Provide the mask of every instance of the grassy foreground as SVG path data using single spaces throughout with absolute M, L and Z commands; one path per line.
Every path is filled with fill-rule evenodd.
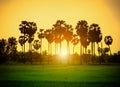
M 0 65 L 0 86 L 3 87 L 119 87 L 120 85 L 120 66 L 118 65 Z

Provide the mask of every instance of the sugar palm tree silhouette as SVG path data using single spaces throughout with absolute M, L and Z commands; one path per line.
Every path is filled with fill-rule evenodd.
M 20 26 L 19 30 L 20 30 L 23 35 L 24 33 L 24 37 L 25 36 L 28 38 L 29 47 L 29 51 L 33 50 L 32 49 L 32 42 L 34 39 L 34 35 L 37 29 L 37 27 L 36 23 L 32 22 L 24 21 L 22 21 L 20 25 L 18 26 Z M 25 48 L 25 44 L 24 42 L 24 46 Z M 24 39 L 25 39 L 26 38 L 24 38 Z
M 95 55 L 95 42 L 98 44 L 102 39 L 102 34 L 100 28 L 98 24 L 93 23 L 93 24 L 90 25 L 88 34 L 88 38 L 91 43 L 91 49 L 92 55 Z
M 17 41 L 15 37 L 9 37 L 8 40 L 8 45 L 10 48 L 10 53 L 14 54 L 15 53 L 17 52 Z
M 1 39 L 0 42 L 0 55 L 4 54 L 6 50 L 6 47 L 7 43 L 6 39 Z
M 60 53 L 61 55 L 61 50 L 63 38 L 63 34 L 65 31 L 65 21 L 61 20 L 57 20 L 57 21 L 53 26 L 53 30 L 55 38 L 55 43 L 58 44 L 59 42 L 60 46 Z
M 111 36 L 105 36 L 104 40 L 105 44 L 109 46 L 110 54 L 111 56 L 111 52 L 110 45 L 112 44 L 113 40 Z
M 40 53 L 42 53 L 42 40 L 44 37 L 44 32 L 43 34 L 44 30 L 45 29 L 40 29 L 38 33 L 38 37 L 40 40 L 41 47 L 40 48 Z
M 27 22 L 26 26 L 27 30 L 28 39 L 29 47 L 29 51 L 33 50 L 32 49 L 32 42 L 34 39 L 34 34 L 36 33 L 37 27 L 36 23 L 32 22 Z
M 87 54 L 87 46 L 88 46 L 90 42 L 87 37 L 83 37 L 85 38 L 80 39 L 82 45 L 85 49 L 85 54 Z M 83 51 L 83 53 L 84 53 L 84 52 Z
M 25 52 L 25 47 L 24 46 L 26 45 L 23 45 L 27 42 L 28 38 L 25 36 L 20 36 L 18 41 L 22 48 L 22 52 L 26 53 Z
M 53 31 L 51 29 L 47 29 L 44 33 L 45 33 L 45 38 L 47 39 L 48 43 L 48 52 L 51 56 L 52 54 L 52 44 L 54 40 L 54 38 Z
M 33 46 L 36 51 L 41 47 L 41 44 L 39 40 L 34 40 L 33 45 Z
M 27 27 L 26 29 L 27 23 L 27 21 L 21 21 L 21 24 L 19 25 L 19 29 L 22 35 L 23 33 L 24 37 L 25 38 L 23 38 L 25 42 L 27 40 L 25 40 L 27 36 L 26 37 L 27 31 Z M 25 43 L 23 44 L 24 46 L 24 53 L 25 51 Z
M 63 40 L 64 38 L 67 42 L 67 54 L 69 55 L 70 54 L 70 50 L 69 43 L 72 39 L 73 34 L 73 30 L 72 25 L 65 24 L 65 32 L 63 34 Z
M 73 55 L 74 53 L 75 46 L 79 43 L 79 40 L 78 35 L 74 34 L 73 33 L 73 37 L 71 41 L 71 42 L 73 45 Z
M 88 33 L 88 24 L 87 21 L 84 20 L 78 21 L 77 26 L 76 26 L 76 32 L 79 36 L 80 37 L 81 46 L 80 46 L 80 55 L 82 55 L 83 52 L 82 51 L 83 42 L 81 42 L 81 41 L 85 41 L 85 40 L 83 40 L 85 38 L 87 39 L 86 37 L 87 37 L 87 33 Z M 86 41 L 87 41 L 87 40 Z

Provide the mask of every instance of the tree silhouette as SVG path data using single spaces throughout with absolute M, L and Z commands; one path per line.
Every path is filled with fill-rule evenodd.
M 67 52 L 68 56 L 70 53 L 69 43 L 72 39 L 73 34 L 73 30 L 72 25 L 65 24 L 65 32 L 63 33 L 63 37 L 67 42 L 67 50 L 68 54 Z
M 90 42 L 87 37 L 83 37 L 85 38 L 80 39 L 82 45 L 85 49 L 85 54 L 87 54 L 87 46 L 88 46 Z M 83 52 L 84 54 L 84 49 Z
M 36 23 L 32 22 L 24 21 L 22 21 L 20 25 L 18 26 L 20 26 L 19 30 L 20 30 L 23 35 L 24 33 L 24 40 L 26 36 L 28 39 L 29 47 L 29 51 L 33 50 L 32 49 L 32 42 L 34 39 L 34 35 L 37 29 L 37 27 Z M 25 42 L 24 44 L 24 52 L 25 50 Z
M 95 55 L 95 41 L 97 44 L 102 40 L 102 36 L 99 25 L 94 23 L 90 25 L 88 35 L 89 35 L 88 38 L 91 43 L 91 49 L 92 55 Z
M 7 57 L 6 58 L 9 48 L 9 46 L 7 46 L 7 42 L 6 39 L 0 39 L 0 63 L 4 63 L 6 61 Z
M 112 44 L 113 40 L 111 36 L 105 36 L 104 40 L 105 44 L 109 46 L 110 51 L 110 55 L 111 55 L 111 51 L 110 46 Z
M 33 46 L 36 51 L 41 47 L 40 41 L 38 40 L 34 40 Z
M 73 53 L 74 55 L 74 50 L 75 46 L 79 43 L 78 35 L 74 34 L 73 33 L 73 37 L 71 42 L 73 45 Z
M 25 38 L 26 38 L 27 30 L 26 25 L 27 27 L 27 21 L 21 21 L 21 25 L 20 23 L 19 28 L 20 32 L 24 35 L 24 41 L 26 41 Z M 24 53 L 25 51 L 25 43 L 23 44 L 24 46 Z
M 44 37 L 44 32 L 43 34 L 44 29 L 40 29 L 38 33 L 38 37 L 40 40 L 41 47 L 40 48 L 40 53 L 42 53 L 42 40 Z
M 22 48 L 22 52 L 25 52 L 25 47 L 22 46 L 26 43 L 26 41 L 29 39 L 25 36 L 20 36 L 18 41 Z
M 15 53 L 17 52 L 17 41 L 15 37 L 12 37 L 8 38 L 8 45 L 10 49 L 10 53 L 14 54 Z
M 0 55 L 3 55 L 6 51 L 6 47 L 7 43 L 6 39 L 1 39 L 0 42 Z
M 32 42 L 34 39 L 34 34 L 36 33 L 37 27 L 36 23 L 32 22 L 27 22 L 26 26 L 27 30 L 28 39 L 29 47 L 29 51 L 33 50 L 32 49 Z
M 48 52 L 51 56 L 52 54 L 52 42 L 54 41 L 54 37 L 53 32 L 51 29 L 47 29 L 45 32 L 45 38 L 47 39 L 48 43 Z
M 82 41 L 88 41 L 84 39 L 87 39 L 88 28 L 88 24 L 87 21 L 83 20 L 80 21 L 78 21 L 76 28 L 76 33 L 79 35 L 80 39 L 81 45 L 80 50 L 80 54 L 81 56 L 83 52 L 82 51 L 82 47 L 84 42 L 81 42 Z M 85 44 L 84 45 L 86 48 Z
M 63 40 L 63 34 L 65 31 L 65 21 L 61 20 L 57 20 L 56 24 L 53 25 L 53 30 L 55 38 L 55 43 L 58 44 L 59 42 L 60 46 L 60 55 L 61 53 L 61 48 L 62 44 L 61 44 Z

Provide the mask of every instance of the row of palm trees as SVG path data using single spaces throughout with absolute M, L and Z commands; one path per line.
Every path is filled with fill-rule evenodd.
M 0 40 L 0 56 L 2 56 L 16 53 L 17 51 L 17 39 L 14 37 L 9 37 L 8 40 L 4 39 L 5 38 L 1 39 Z
M 48 29 L 44 30 L 45 29 L 40 29 L 38 33 L 37 32 L 39 40 L 34 40 L 34 36 L 37 30 L 37 26 L 35 22 L 22 21 L 20 25 L 19 24 L 20 28 L 19 29 L 22 35 L 19 38 L 19 42 L 22 47 L 22 51 L 26 52 L 25 51 L 25 44 L 28 40 L 29 46 L 29 51 L 33 50 L 32 49 L 32 45 L 36 50 L 40 49 L 40 54 L 42 51 L 42 39 L 45 38 L 47 39 L 48 43 L 48 53 L 51 54 L 52 54 L 52 44 L 54 41 L 55 45 L 55 54 L 57 55 L 59 51 L 61 55 L 62 43 L 62 41 L 66 39 L 67 45 L 68 56 L 70 53 L 70 41 L 73 45 L 73 52 L 74 54 L 74 49 L 76 45 L 80 42 L 80 55 L 88 53 L 87 52 L 87 48 L 90 43 L 91 43 L 91 53 L 94 57 L 95 53 L 95 43 L 96 43 L 98 47 L 96 48 L 99 48 L 99 44 L 101 41 L 103 36 L 102 35 L 101 29 L 99 25 L 95 23 L 94 23 L 89 26 L 86 20 L 77 21 L 79 22 L 77 24 L 74 30 L 72 26 L 72 25 L 67 24 L 64 20 L 57 20 L 55 24 L 53 24 L 52 29 Z M 111 45 L 113 40 L 111 36 L 106 36 L 104 40 L 106 45 L 108 45 L 110 49 L 110 44 Z M 100 55 L 100 53 L 103 53 L 98 50 Z M 110 51 L 110 55 L 111 53 L 111 49 Z M 33 40 L 33 45 L 32 43 Z M 89 52 L 90 54 L 90 51 Z

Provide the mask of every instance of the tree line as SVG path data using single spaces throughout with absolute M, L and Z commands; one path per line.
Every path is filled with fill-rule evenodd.
M 104 41 L 107 46 L 108 44 L 108 47 L 107 48 L 103 48 L 102 45 L 101 46 L 98 44 L 103 44 L 101 42 L 103 38 L 101 27 L 100 28 L 99 24 L 93 23 L 90 25 L 87 24 L 89 23 L 85 20 L 81 20 L 77 23 L 75 28 L 72 27 L 72 25 L 68 24 L 63 20 L 57 20 L 55 24 L 54 23 L 51 29 L 39 29 L 39 32 L 37 32 L 37 28 L 37 24 L 34 22 L 25 21 L 21 21 L 20 25 L 19 26 L 19 30 L 21 34 L 18 39 L 18 42 L 17 40 L 15 37 L 11 37 L 7 40 L 3 38 L 4 39 L 0 39 L 0 52 L 1 60 L 5 60 L 8 56 L 8 55 L 12 55 L 11 59 L 16 53 L 17 55 L 17 47 L 18 43 L 22 46 L 21 47 L 22 51 L 20 55 L 21 55 L 22 59 L 24 58 L 25 60 L 25 52 L 26 42 L 30 43 L 29 44 L 29 52 L 33 53 L 33 47 L 37 53 L 40 48 L 40 50 L 39 54 L 42 55 L 42 41 L 44 37 L 47 40 L 48 44 L 48 52 L 45 53 L 51 55 L 52 55 L 52 43 L 55 43 L 55 55 L 61 54 L 62 48 L 62 44 L 63 40 L 65 40 L 67 44 L 67 54 L 70 55 L 70 43 L 74 44 L 73 45 L 73 54 L 75 54 L 74 51 L 76 49 L 74 49 L 77 44 L 80 44 L 80 56 L 89 54 L 90 55 L 92 56 L 91 59 L 93 63 L 95 59 L 94 59 L 96 55 L 95 50 L 96 49 L 98 50 L 99 57 L 100 57 L 106 53 L 106 52 L 110 52 L 110 55 L 112 55 L 110 47 L 111 43 L 112 45 L 113 39 L 110 35 L 104 37 Z M 38 39 L 34 39 L 34 37 L 36 33 L 37 33 L 38 37 Z M 91 45 L 91 49 L 87 49 L 87 48 L 90 44 Z M 29 59 L 32 60 L 33 58 Z M 97 48 L 94 47 L 96 47 L 97 44 Z M 29 57 L 31 57 L 30 55 Z

